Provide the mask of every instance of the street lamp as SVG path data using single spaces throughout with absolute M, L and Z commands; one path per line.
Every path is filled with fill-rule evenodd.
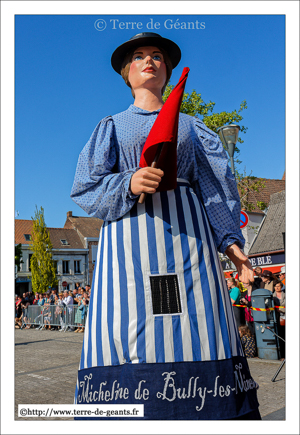
M 237 142 L 238 138 L 238 135 L 240 128 L 238 125 L 234 125 L 233 124 L 229 125 L 226 125 L 221 127 L 217 129 L 217 131 L 224 146 L 229 155 L 231 163 L 231 172 L 235 175 L 234 163 L 233 158 L 235 150 L 235 146 Z

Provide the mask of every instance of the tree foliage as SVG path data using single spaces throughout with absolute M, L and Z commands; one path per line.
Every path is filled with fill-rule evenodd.
M 31 258 L 32 288 L 34 292 L 45 292 L 49 286 L 53 287 L 57 285 L 58 283 L 55 272 L 54 263 L 52 259 L 52 245 L 48 229 L 46 227 L 44 216 L 44 209 L 41 207 L 39 211 L 36 206 L 35 214 L 32 218 L 33 223 L 32 238 L 31 242 L 33 254 Z
M 255 206 L 261 210 L 265 210 L 268 204 L 262 201 L 257 201 L 255 197 L 255 193 L 257 193 L 265 187 L 264 179 L 255 177 L 251 175 L 246 176 L 245 170 L 243 175 L 236 171 L 236 177 L 240 198 L 241 208 L 249 212 L 253 211 L 255 208 Z
M 18 272 L 20 270 L 20 266 L 23 262 L 24 263 L 22 259 L 22 247 L 21 243 L 15 246 L 15 264 L 17 267 Z
M 240 133 L 246 133 L 247 128 L 239 123 L 243 120 L 242 111 L 247 109 L 247 105 L 246 100 L 242 101 L 238 110 L 234 110 L 231 112 L 225 112 L 225 111 L 218 113 L 214 112 L 215 102 L 210 101 L 205 103 L 201 95 L 194 90 L 190 94 L 185 92 L 184 91 L 180 112 L 200 118 L 208 128 L 217 133 L 217 129 L 223 125 L 236 124 L 240 124 Z M 236 179 L 240 195 L 241 207 L 247 211 L 252 211 L 256 206 L 263 211 L 266 207 L 266 204 L 256 200 L 254 204 L 252 195 L 252 202 L 249 198 L 249 193 L 254 192 L 258 192 L 265 187 L 263 179 L 252 176 L 251 173 L 247 176 L 245 172 L 241 173 L 238 171 L 237 166 L 242 163 L 239 159 L 240 150 L 236 145 L 235 150 L 235 156 L 234 160 L 235 164 Z M 169 83 L 167 84 L 163 97 L 164 102 L 173 90 L 174 86 Z M 244 142 L 239 136 L 238 143 L 242 144 Z

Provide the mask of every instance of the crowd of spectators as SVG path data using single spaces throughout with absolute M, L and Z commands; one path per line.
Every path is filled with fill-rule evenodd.
M 283 266 L 278 274 L 274 274 L 268 270 L 263 271 L 259 266 L 254 269 L 255 276 L 253 282 L 248 284 L 243 284 L 231 274 L 231 277 L 226 280 L 235 318 L 239 331 L 245 354 L 248 357 L 255 357 L 257 353 L 255 342 L 255 334 L 254 321 L 252 313 L 252 306 L 251 299 L 253 291 L 259 289 L 265 289 L 269 291 L 273 298 L 275 310 L 277 329 L 277 333 L 279 337 L 279 342 L 281 359 L 285 359 L 285 266 Z
M 88 309 L 91 288 L 88 284 L 85 288 L 76 283 L 74 291 L 65 290 L 59 294 L 54 288 L 44 293 L 23 293 L 23 297 L 15 296 L 15 327 L 28 329 L 31 328 L 66 331 L 70 331 L 82 333 L 85 327 L 85 321 Z M 254 281 L 249 284 L 243 284 L 232 276 L 226 280 L 235 318 L 239 331 L 244 350 L 247 357 L 256 357 L 255 334 L 254 321 L 252 313 L 252 306 L 251 299 L 253 291 L 262 288 L 270 291 L 273 297 L 280 348 L 281 357 L 285 358 L 285 322 L 285 267 L 282 267 L 280 273 L 274 274 L 268 270 L 263 271 L 259 266 L 254 269 L 255 276 Z M 43 316 L 42 321 L 32 323 L 28 317 L 28 307 L 31 305 L 39 305 L 42 309 L 42 313 L 39 317 Z M 68 310 L 68 323 L 63 316 L 64 308 Z M 54 305 L 56 306 L 55 310 L 49 308 Z
M 26 329 L 30 328 L 54 330 L 79 332 L 84 332 L 86 318 L 88 310 L 91 289 L 89 285 L 82 287 L 77 282 L 74 291 L 65 290 L 60 292 L 54 289 L 49 290 L 44 293 L 38 293 L 34 294 L 30 292 L 23 293 L 23 297 L 15 295 L 15 328 Z M 29 309 L 30 306 L 39 306 L 40 310 Z M 37 314 L 33 320 L 32 316 L 33 311 Z

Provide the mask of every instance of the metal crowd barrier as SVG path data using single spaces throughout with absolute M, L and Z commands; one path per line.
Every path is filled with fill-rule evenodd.
M 40 329 L 45 329 L 46 326 L 59 327 L 62 332 L 71 329 L 85 326 L 87 310 L 83 311 L 80 307 L 84 305 L 70 305 L 66 306 L 62 305 L 51 305 L 47 304 L 42 306 L 34 305 L 29 305 L 22 319 L 22 328 L 29 326 L 36 326 Z M 88 305 L 86 305 L 86 306 L 88 310 Z

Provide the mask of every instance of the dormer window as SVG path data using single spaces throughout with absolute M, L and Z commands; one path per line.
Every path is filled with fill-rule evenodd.
M 24 237 L 26 241 L 31 241 L 31 235 L 29 234 L 24 234 Z
M 69 245 L 68 241 L 66 239 L 62 239 L 60 240 L 62 244 L 63 245 Z

